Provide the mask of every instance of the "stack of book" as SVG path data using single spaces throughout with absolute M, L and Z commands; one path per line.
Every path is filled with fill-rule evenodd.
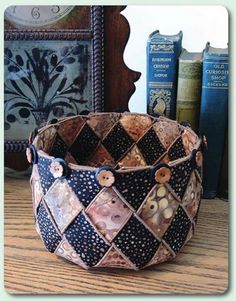
M 187 121 L 196 133 L 207 138 L 208 147 L 204 152 L 203 181 L 203 197 L 208 198 L 213 198 L 222 190 L 227 191 L 227 181 L 225 181 L 227 174 L 227 146 L 228 100 L 228 48 L 223 49 L 211 47 L 209 41 L 202 53 L 192 53 L 182 48 L 182 32 L 172 36 L 162 35 L 159 31 L 155 31 L 149 36 L 147 44 L 147 110 L 149 114 L 159 113 L 176 120 L 180 122 Z

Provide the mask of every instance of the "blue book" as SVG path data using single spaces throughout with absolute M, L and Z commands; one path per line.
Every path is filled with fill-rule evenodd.
M 203 58 L 203 71 L 202 90 L 200 115 L 199 134 L 207 137 L 208 149 L 204 151 L 203 178 L 203 197 L 208 198 L 213 198 L 217 195 L 218 185 L 219 184 L 222 161 L 228 118 L 228 49 L 215 48 L 211 47 L 209 42 L 208 42 L 204 51 Z
M 157 113 L 162 114 L 170 118 L 175 119 L 176 100 L 177 88 L 178 60 L 182 50 L 182 39 L 183 35 L 181 30 L 177 35 L 161 35 L 158 30 L 150 34 L 147 43 L 147 112 L 150 114 Z

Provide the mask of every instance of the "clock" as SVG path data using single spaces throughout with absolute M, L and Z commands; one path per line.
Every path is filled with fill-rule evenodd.
M 103 43 L 103 6 L 38 6 L 10 6 L 5 10 L 4 45 L 4 128 L 5 152 L 19 152 L 24 151 L 26 145 L 29 132 L 52 120 L 79 114 L 86 114 L 90 112 L 103 110 Z
M 5 19 L 17 26 L 32 27 L 37 27 L 46 26 L 53 23 L 58 21 L 67 15 L 73 10 L 74 6 L 61 6 L 57 5 L 47 6 L 28 6 L 12 6 L 8 7 L 5 11 Z

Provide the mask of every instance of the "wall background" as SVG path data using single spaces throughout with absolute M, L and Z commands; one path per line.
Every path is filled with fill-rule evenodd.
M 130 28 L 130 37 L 125 50 L 124 59 L 128 67 L 136 71 L 140 71 L 142 74 L 138 82 L 135 82 L 136 90 L 129 102 L 129 109 L 133 112 L 146 112 L 146 44 L 149 34 L 158 28 L 161 34 L 165 34 L 169 35 L 178 33 L 181 29 L 183 32 L 183 37 L 182 46 L 189 51 L 195 52 L 199 52 L 203 50 L 207 41 L 209 41 L 213 47 L 218 47 L 223 48 L 227 47 L 228 39 L 228 12 L 223 6 L 191 5 L 140 5 L 136 6 L 130 5 L 121 13 L 129 20 Z

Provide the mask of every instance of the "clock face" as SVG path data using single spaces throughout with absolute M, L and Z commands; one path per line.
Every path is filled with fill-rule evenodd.
M 74 6 L 59 6 L 55 5 L 49 6 L 28 6 L 12 6 L 8 7 L 5 11 L 5 19 L 14 24 L 22 26 L 34 27 L 38 27 L 47 25 L 55 22 L 61 19 L 65 16 L 70 13 Z

